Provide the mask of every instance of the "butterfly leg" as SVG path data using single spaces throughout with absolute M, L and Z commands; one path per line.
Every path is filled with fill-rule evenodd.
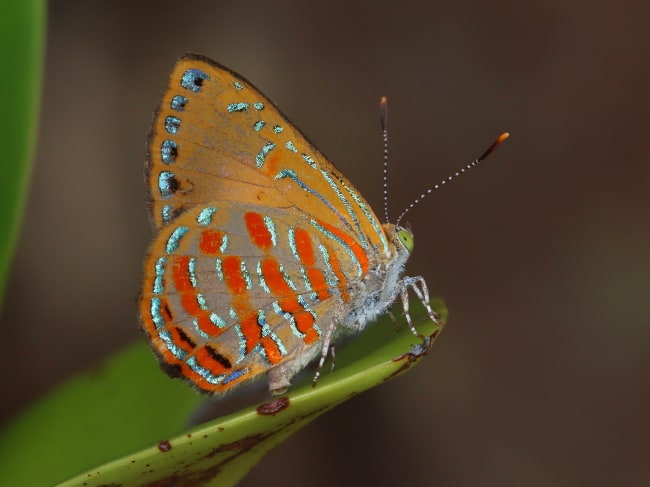
M 414 291 L 422 303 L 425 307 L 431 320 L 438 325 L 440 325 L 439 315 L 431 308 L 430 303 L 430 299 L 428 289 L 426 282 L 422 276 L 416 276 L 409 279 L 413 281 L 408 284 Z M 417 288 L 419 284 L 420 288 Z
M 335 370 L 336 366 L 335 348 L 335 344 L 333 342 L 330 347 L 331 367 L 330 371 L 332 372 Z
M 336 321 L 332 321 L 325 331 L 322 341 L 322 345 L 321 352 L 316 372 L 312 380 L 312 387 L 315 387 L 320 376 L 321 371 L 325 361 L 331 349 L 332 358 L 334 361 L 334 349 L 332 341 L 335 329 L 336 329 L 337 325 Z M 332 371 L 334 368 L 334 362 L 332 365 Z
M 427 338 L 416 330 L 412 322 L 409 311 L 409 301 L 408 292 L 409 288 L 412 289 L 418 298 L 425 307 L 430 318 L 435 324 L 440 324 L 439 317 L 433 310 L 429 303 L 429 295 L 427 286 L 425 280 L 420 276 L 415 277 L 405 277 L 402 282 L 402 287 L 400 295 L 404 312 L 409 328 L 413 334 L 425 342 Z
M 409 311 L 409 306 L 408 287 L 404 287 L 401 292 L 400 295 L 402 303 L 404 315 L 407 321 L 408 326 L 413 335 L 419 338 L 424 342 L 427 340 L 427 337 L 418 332 L 413 323 Z

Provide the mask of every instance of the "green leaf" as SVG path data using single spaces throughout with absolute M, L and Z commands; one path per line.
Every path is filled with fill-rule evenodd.
M 51 485 L 83 470 L 136 449 L 145 447 L 160 438 L 177 434 L 185 427 L 188 417 L 202 399 L 195 391 L 178 381 L 171 380 L 160 371 L 147 345 L 142 342 L 129 347 L 100 365 L 66 382 L 0 431 L 0 485 Z M 36 460 L 39 469 L 32 468 Z
M 158 368 L 146 344 L 131 347 L 108 361 L 105 365 L 72 380 L 47 397 L 0 433 L 0 456 L 5 464 L 0 469 L 0 485 L 50 485 L 83 470 L 89 470 L 60 484 L 59 487 L 112 485 L 137 486 L 145 484 L 166 485 L 218 485 L 224 487 L 236 484 L 267 452 L 324 412 L 359 393 L 405 372 L 425 355 L 440 329 L 429 320 L 421 305 L 414 305 L 411 313 L 419 331 L 430 338 L 427 347 L 403 325 L 397 330 L 389 318 L 382 319 L 337 350 L 336 371 L 325 370 L 315 389 L 310 385 L 314 367 L 309 367 L 302 379 L 285 395 L 184 431 L 186 419 L 203 398 L 181 382 L 168 379 Z M 442 302 L 437 302 L 435 307 L 445 320 L 447 314 Z
M 42 72 L 45 22 L 45 8 L 43 0 L 5 0 L 0 6 L 0 57 L 4 66 L 0 78 L 0 93 L 2 93 L 2 117 L 0 117 L 0 147 L 2 147 L 2 163 L 0 163 L 0 179 L 2 186 L 0 193 L 0 300 L 4 294 L 5 283 L 19 232 L 36 137 Z

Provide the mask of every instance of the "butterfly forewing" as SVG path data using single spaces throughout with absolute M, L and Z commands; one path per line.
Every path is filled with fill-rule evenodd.
M 384 233 L 370 207 L 352 185 L 279 111 L 268 99 L 246 80 L 208 59 L 193 54 L 182 58 L 175 67 L 155 118 L 150 142 L 148 169 L 153 221 L 159 227 L 189 206 L 216 200 L 240 201 L 266 207 L 287 208 L 291 207 L 353 238 L 363 249 L 376 248 L 384 253 L 387 249 Z
M 344 176 L 248 81 L 202 56 L 186 55 L 175 66 L 153 122 L 146 172 L 151 202 L 151 216 L 157 231 L 146 264 L 140 309 L 143 326 L 163 363 L 204 391 L 221 392 L 274 367 L 317 355 L 324 327 L 329 326 L 350 303 L 352 291 L 375 263 L 389 252 L 386 237 L 372 210 Z

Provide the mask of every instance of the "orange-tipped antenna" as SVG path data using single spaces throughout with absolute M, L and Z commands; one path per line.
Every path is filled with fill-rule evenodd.
M 380 114 L 384 151 L 383 174 L 384 204 L 384 210 L 386 222 L 389 222 L 388 207 L 388 144 L 387 121 L 387 98 L 383 95 L 380 101 Z
M 505 132 L 500 135 L 492 144 L 476 161 L 476 163 L 479 163 L 492 153 L 501 143 L 507 139 L 510 135 L 508 132 Z
M 482 155 L 453 174 L 444 179 L 434 186 L 430 188 L 423 193 L 405 208 L 405 209 L 397 219 L 396 226 L 398 226 L 403 217 L 409 212 L 409 210 L 418 204 L 427 196 L 435 190 L 440 188 L 453 179 L 454 179 L 476 166 L 488 156 L 504 141 L 509 137 L 509 133 L 505 132 L 500 135 L 489 147 Z

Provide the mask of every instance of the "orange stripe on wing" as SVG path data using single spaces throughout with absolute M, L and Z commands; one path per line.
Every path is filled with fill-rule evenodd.
M 315 262 L 315 256 L 314 251 L 309 233 L 304 230 L 296 227 L 294 232 L 296 249 L 300 260 L 305 266 L 313 266 Z
M 173 278 L 176 289 L 179 293 L 185 293 L 194 289 L 190 280 L 189 271 L 189 263 L 191 258 L 188 256 L 179 256 L 174 258 L 172 266 Z
M 244 218 L 249 235 L 253 243 L 259 248 L 264 251 L 268 251 L 272 246 L 272 237 L 263 219 L 262 215 L 254 212 L 246 212 Z
M 177 291 L 179 292 L 182 306 L 189 315 L 197 319 L 197 322 L 200 329 L 209 335 L 216 336 L 220 334 L 223 330 L 213 324 L 209 317 L 208 311 L 201 309 L 197 299 L 196 292 L 190 279 L 189 268 L 190 257 L 186 256 L 179 256 L 174 259 L 172 266 L 173 281 Z
M 228 372 L 232 368 L 232 364 L 226 357 L 219 353 L 210 346 L 206 345 L 198 349 L 194 356 L 200 366 L 208 370 L 212 374 L 216 376 L 222 375 Z
M 206 229 L 201 232 L 199 244 L 199 250 L 205 255 L 212 256 L 217 255 L 221 252 L 220 248 L 223 241 L 224 233 L 217 230 L 210 229 Z
M 246 354 L 250 353 L 257 344 L 261 344 L 269 361 L 274 365 L 278 363 L 283 359 L 276 343 L 269 337 L 262 337 L 262 329 L 258 322 L 258 317 L 257 312 L 252 309 L 245 295 L 240 295 L 233 299 L 233 306 L 238 316 L 241 330 L 246 342 Z
M 338 279 L 338 287 L 340 291 L 342 300 L 346 302 L 350 301 L 350 297 L 347 291 L 347 280 L 340 267 L 340 264 L 335 252 L 329 247 L 325 246 L 327 250 L 330 262 L 333 271 L 335 275 Z
M 292 314 L 295 320 L 297 329 L 305 335 L 303 339 L 306 344 L 310 344 L 315 342 L 319 339 L 319 335 L 313 327 L 314 321 L 313 316 L 302 308 L 295 297 L 290 298 L 286 298 L 279 300 L 278 304 L 279 304 L 282 310 Z
M 172 337 L 173 342 L 186 353 L 191 354 L 194 350 L 196 346 L 195 342 L 186 334 L 182 328 L 177 326 L 169 327 L 169 331 Z
M 278 364 L 283 358 L 279 350 L 277 344 L 268 336 L 263 338 L 260 342 L 264 349 L 266 354 L 267 358 L 272 365 Z
M 262 345 L 270 362 L 275 364 L 281 361 L 282 357 L 276 343 L 268 337 L 261 337 L 262 329 L 258 323 L 258 312 L 254 309 L 249 300 L 246 287 L 246 282 L 242 274 L 241 267 L 242 258 L 235 256 L 227 256 L 222 261 L 222 267 L 224 275 L 224 280 L 231 293 L 231 298 L 232 306 L 236 313 L 239 321 L 241 331 L 245 340 L 245 353 L 249 354 L 258 343 Z
M 345 242 L 351 250 L 359 262 L 361 267 L 362 273 L 364 275 L 366 274 L 369 266 L 369 262 L 367 254 L 359 244 L 346 233 L 324 222 L 319 220 L 318 224 Z
M 279 269 L 279 265 L 276 259 L 272 257 L 267 257 L 261 261 L 261 271 L 268 286 L 272 293 L 277 296 L 289 296 L 294 293 L 292 291 L 284 279 Z
M 237 256 L 228 256 L 222 259 L 222 266 L 225 282 L 232 295 L 235 296 L 246 293 L 246 282 L 242 274 L 241 267 L 241 258 Z
M 320 301 L 323 301 L 331 297 L 329 290 L 329 286 L 326 281 L 324 273 L 320 269 L 312 268 L 307 268 L 306 271 L 307 276 L 311 284 L 312 289 L 317 293 L 317 296 Z
M 302 339 L 308 344 L 315 342 L 319 337 L 317 333 L 312 326 L 314 322 L 313 316 L 304 310 L 297 300 L 295 293 L 289 286 L 285 280 L 279 268 L 279 264 L 275 258 L 267 257 L 261 263 L 261 269 L 265 280 L 271 292 L 282 299 L 279 299 L 278 303 L 283 310 L 292 314 L 295 320 L 297 329 L 306 336 Z M 323 276 L 323 283 L 325 282 Z
M 241 300 L 237 298 L 233 307 L 236 311 L 241 326 L 241 330 L 246 340 L 246 353 L 250 353 L 257 343 L 259 343 L 261 338 L 261 328 L 257 322 L 257 313 L 251 309 L 250 305 L 246 302 L 240 302 Z

